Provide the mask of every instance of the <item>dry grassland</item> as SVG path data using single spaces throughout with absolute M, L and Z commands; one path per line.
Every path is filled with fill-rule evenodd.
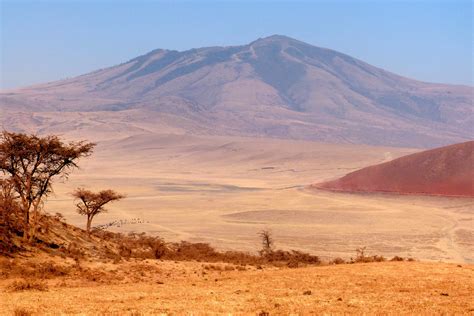
M 243 271 L 236 270 L 232 265 L 191 262 L 149 261 L 131 262 L 116 265 L 92 263 L 88 264 L 107 273 L 105 279 L 55 278 L 43 281 L 49 286 L 47 290 L 12 291 L 8 286 L 13 282 L 9 279 L 1 281 L 1 314 L 8 315 L 21 310 L 40 315 L 76 314 L 99 315 L 206 314 L 263 315 L 264 311 L 270 315 L 307 314 L 362 314 L 474 314 L 472 295 L 474 291 L 474 269 L 473 265 L 461 266 L 454 264 L 408 262 L 391 262 L 311 267 L 294 269 L 284 268 L 262 268 L 248 267 Z
M 70 223 L 83 227 L 85 220 L 75 212 L 70 192 L 78 185 L 93 189 L 113 188 L 128 195 L 126 199 L 110 207 L 111 212 L 97 217 L 94 224 L 104 224 L 116 221 L 123 223 L 109 228 L 114 231 L 142 231 L 163 237 L 168 241 L 207 242 L 219 249 L 254 251 L 259 247 L 257 233 L 262 229 L 272 230 L 278 248 L 307 251 L 325 258 L 341 257 L 349 259 L 358 247 L 367 246 L 369 253 L 390 256 L 398 255 L 425 260 L 455 262 L 474 262 L 473 199 L 383 195 L 363 195 L 334 193 L 306 189 L 309 184 L 335 178 L 362 167 L 389 160 L 418 150 L 414 149 L 375 147 L 356 145 L 334 145 L 311 142 L 249 138 L 179 136 L 173 135 L 142 135 L 115 141 L 101 142 L 94 156 L 81 162 L 82 170 L 73 174 L 68 182 L 55 185 L 56 196 L 50 198 L 47 207 L 49 213 L 62 212 Z

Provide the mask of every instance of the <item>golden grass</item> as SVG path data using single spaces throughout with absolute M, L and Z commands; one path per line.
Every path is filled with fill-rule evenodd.
M 417 314 L 468 314 L 474 312 L 472 296 L 474 292 L 474 265 L 459 266 L 455 264 L 408 262 L 393 262 L 338 265 L 294 269 L 270 267 L 261 269 L 250 267 L 244 271 L 227 268 L 225 263 L 221 268 L 210 268 L 206 263 L 147 260 L 140 263 L 130 262 L 117 265 L 90 263 L 91 267 L 107 271 L 116 271 L 117 279 L 121 276 L 122 280 L 105 284 L 88 280 L 64 279 L 60 282 L 49 280 L 49 292 L 11 292 L 6 289 L 7 281 L 0 281 L 1 293 L 0 310 L 5 314 L 13 314 L 15 310 L 24 310 L 37 314 L 62 314 L 110 315 L 137 314 L 141 315 L 164 314 L 206 314 L 210 313 L 255 314 L 265 312 L 276 315 L 320 313 Z

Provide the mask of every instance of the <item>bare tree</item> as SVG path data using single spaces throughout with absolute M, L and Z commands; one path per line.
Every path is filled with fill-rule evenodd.
M 107 203 L 119 200 L 124 198 L 125 196 L 116 192 L 112 190 L 103 190 L 99 192 L 95 193 L 89 190 L 82 188 L 77 188 L 72 194 L 76 199 L 80 200 L 76 205 L 78 213 L 82 215 L 87 215 L 87 220 L 86 229 L 89 235 L 90 233 L 92 219 L 99 214 L 107 211 L 104 207 Z
M 263 230 L 259 232 L 259 235 L 261 239 L 262 245 L 262 249 L 260 250 L 260 254 L 264 256 L 272 253 L 273 251 L 273 238 L 270 231 L 268 230 Z
M 78 167 L 76 163 L 79 158 L 88 156 L 91 154 L 95 144 L 83 141 L 66 143 L 62 142 L 57 136 L 51 136 L 41 137 L 33 135 L 3 131 L 0 135 L 0 172 L 9 177 L 20 199 L 20 206 L 23 214 L 24 232 L 24 238 L 26 239 L 31 226 L 30 239 L 34 237 L 39 211 L 42 205 L 43 200 L 52 190 L 52 179 L 56 177 L 63 178 L 67 178 L 69 174 L 73 169 Z M 31 208 L 35 217 L 34 224 L 30 226 L 30 212 Z

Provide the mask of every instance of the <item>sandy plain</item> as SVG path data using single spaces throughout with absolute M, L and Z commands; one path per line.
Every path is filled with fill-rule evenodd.
M 314 142 L 252 138 L 144 134 L 121 139 L 100 142 L 93 156 L 80 162 L 81 170 L 73 172 L 68 181 L 56 183 L 54 195 L 49 198 L 46 207 L 49 213 L 61 212 L 71 224 L 83 227 L 86 221 L 75 212 L 71 191 L 78 186 L 94 189 L 111 188 L 128 195 L 126 199 L 110 206 L 109 213 L 100 215 L 95 220 L 95 225 L 116 222 L 110 230 L 144 232 L 161 236 L 169 241 L 184 240 L 209 243 L 219 249 L 256 251 L 260 247 L 257 233 L 263 229 L 271 229 L 278 248 L 303 250 L 328 258 L 340 257 L 347 258 L 354 256 L 356 248 L 366 246 L 368 254 L 408 256 L 427 261 L 460 262 L 474 263 L 473 199 L 379 194 L 346 194 L 314 190 L 307 187 L 312 183 L 333 179 L 360 168 L 421 150 L 412 148 L 373 147 L 361 145 L 335 145 Z

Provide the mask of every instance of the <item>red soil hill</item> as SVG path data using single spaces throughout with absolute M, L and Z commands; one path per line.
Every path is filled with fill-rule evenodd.
M 364 168 L 348 174 L 340 179 L 313 185 L 313 187 L 337 191 L 354 192 L 391 192 L 403 194 L 420 194 L 454 196 L 474 196 L 474 140 L 469 142 L 461 143 L 425 151 L 402 157 L 389 162 Z

